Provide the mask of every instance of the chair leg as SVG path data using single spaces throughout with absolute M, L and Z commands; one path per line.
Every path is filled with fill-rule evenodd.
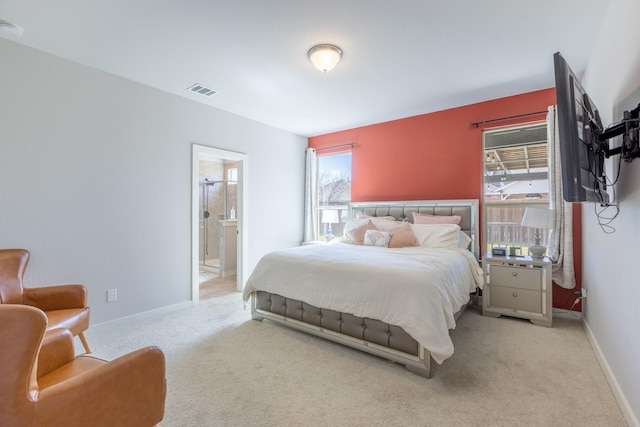
M 93 353 L 92 352 L 89 343 L 84 332 L 80 332 L 79 335 L 78 335 L 85 350 L 87 354 Z

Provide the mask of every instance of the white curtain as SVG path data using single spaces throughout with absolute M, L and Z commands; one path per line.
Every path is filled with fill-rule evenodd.
M 316 150 L 312 148 L 308 148 L 306 151 L 306 164 L 305 187 L 304 216 L 304 242 L 306 242 L 318 240 L 317 227 L 318 222 L 317 201 L 317 161 Z
M 562 186 L 560 152 L 558 143 L 557 112 L 555 106 L 549 106 L 547 117 L 547 130 L 549 158 L 549 176 L 550 206 L 554 213 L 554 222 L 553 231 L 551 235 L 549 251 L 551 255 L 552 265 L 552 274 L 553 282 L 566 289 L 573 289 L 576 285 L 574 268 L 573 243 L 572 204 L 564 201 L 562 194 Z

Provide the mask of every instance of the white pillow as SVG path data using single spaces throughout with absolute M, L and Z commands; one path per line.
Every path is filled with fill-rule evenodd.
M 364 241 L 364 246 L 388 247 L 390 242 L 391 234 L 388 232 L 377 230 L 367 230 L 365 234 Z
M 451 249 L 455 249 L 459 247 L 458 234 L 460 227 L 455 224 L 411 224 L 411 228 L 415 235 L 420 246 L 430 248 Z
M 398 225 L 402 224 L 402 222 L 400 221 L 383 220 L 374 218 L 371 219 L 371 221 L 376 227 L 377 229 L 386 231 L 387 230 Z
M 470 236 L 466 233 L 464 231 L 460 230 L 458 233 L 458 247 L 464 249 L 470 249 L 470 247 L 469 246 L 472 240 Z

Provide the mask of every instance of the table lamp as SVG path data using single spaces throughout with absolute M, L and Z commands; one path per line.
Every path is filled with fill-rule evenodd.
M 338 210 L 332 209 L 322 210 L 322 215 L 321 222 L 328 225 L 327 234 L 324 235 L 325 239 L 327 242 L 331 240 L 335 237 L 332 233 L 332 226 L 331 224 L 335 223 L 339 223 Z
M 553 211 L 549 209 L 526 207 L 521 224 L 524 227 L 536 228 L 535 229 L 534 245 L 529 246 L 529 253 L 532 258 L 543 258 L 546 251 L 546 247 L 540 244 L 540 229 L 551 229 L 553 226 Z

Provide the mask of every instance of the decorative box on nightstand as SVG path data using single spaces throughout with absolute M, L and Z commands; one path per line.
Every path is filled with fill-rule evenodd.
M 503 315 L 528 319 L 535 324 L 548 327 L 552 327 L 552 290 L 551 263 L 548 258 L 539 259 L 528 257 L 503 257 L 486 254 L 482 263 L 485 276 L 485 285 L 483 291 L 483 316 L 499 317 Z

